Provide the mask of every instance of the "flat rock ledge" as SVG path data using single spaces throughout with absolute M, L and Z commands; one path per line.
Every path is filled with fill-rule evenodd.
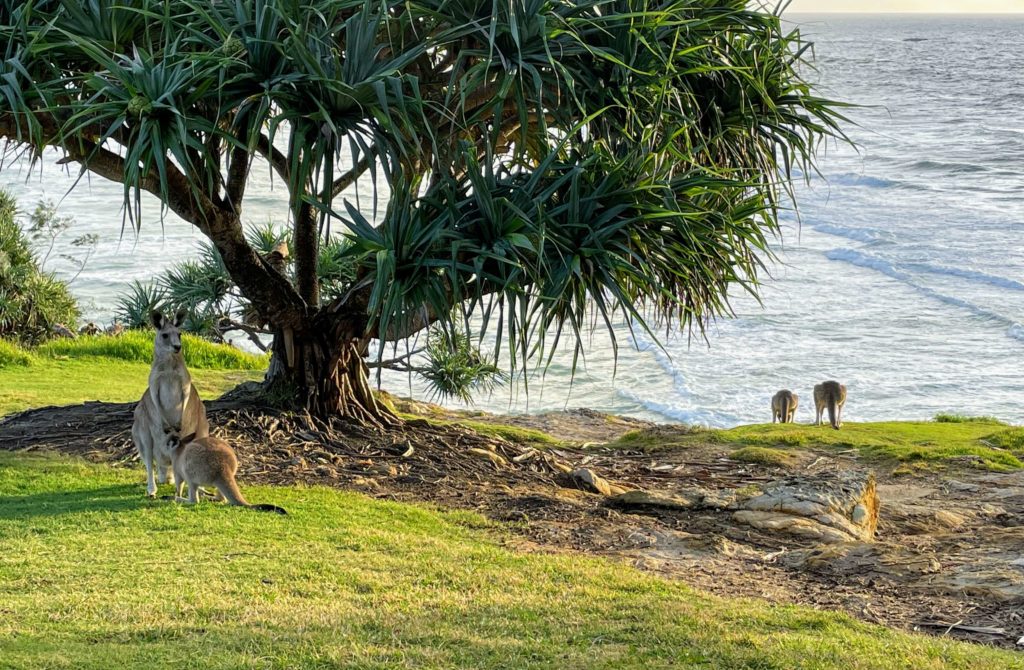
M 878 524 L 879 504 L 874 475 L 870 473 L 830 473 L 810 477 L 796 476 L 777 481 L 765 487 L 762 494 L 742 502 L 733 517 L 736 521 L 764 530 L 783 532 L 827 544 L 855 541 L 872 542 Z

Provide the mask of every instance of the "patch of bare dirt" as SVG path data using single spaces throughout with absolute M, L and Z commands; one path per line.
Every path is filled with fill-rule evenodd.
M 731 462 L 723 446 L 710 444 L 653 453 L 599 446 L 645 424 L 584 410 L 525 417 L 475 416 L 471 418 L 541 429 L 575 445 L 541 450 L 482 435 L 464 427 L 414 420 L 384 432 L 336 421 L 328 423 L 253 405 L 250 397 L 207 402 L 210 424 L 238 450 L 241 482 L 284 484 L 300 482 L 356 489 L 372 496 L 474 510 L 511 525 L 519 548 L 552 551 L 572 550 L 611 557 L 726 597 L 744 596 L 847 612 L 866 621 L 1013 648 L 1024 634 L 1024 473 L 997 474 L 969 469 L 895 477 L 889 467 L 863 463 L 852 453 L 807 452 L 794 464 L 783 467 Z M 738 521 L 745 502 L 787 482 L 844 481 L 850 478 L 868 483 L 878 502 L 875 537 L 826 541 Z M 137 460 L 130 438 L 133 404 L 90 403 L 80 406 L 32 410 L 0 420 L 0 448 L 11 450 L 54 450 L 125 465 Z M 580 489 L 588 487 L 570 473 L 580 468 L 590 470 L 616 492 L 640 491 L 668 504 L 622 506 L 612 497 Z M 667 442 L 686 428 L 663 427 Z M 455 419 L 458 415 L 431 408 L 430 416 Z

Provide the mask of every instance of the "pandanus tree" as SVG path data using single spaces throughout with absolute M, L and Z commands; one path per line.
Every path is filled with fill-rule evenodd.
M 568 338 L 579 354 L 588 329 L 624 318 L 634 327 L 703 328 L 707 320 L 729 311 L 729 289 L 736 284 L 755 293 L 781 210 L 792 204 L 792 179 L 811 171 L 820 142 L 842 136 L 840 105 L 818 97 L 807 79 L 809 47 L 774 11 L 749 7 L 746 0 L 2 0 L 0 71 L 0 130 L 10 149 L 38 157 L 46 146 L 59 148 L 63 162 L 122 184 L 126 218 L 138 226 L 143 190 L 209 237 L 238 288 L 275 334 L 269 383 L 283 384 L 317 416 L 340 413 L 366 421 L 390 420 L 369 391 L 365 361 L 372 342 L 395 343 L 432 325 L 451 339 L 491 334 L 496 356 L 516 370 L 545 357 L 559 339 Z M 289 276 L 247 242 L 243 227 L 247 180 L 254 169 L 268 169 L 288 190 L 294 272 Z M 329 300 L 322 300 L 317 279 L 318 248 L 331 230 L 345 232 L 351 282 Z M 356 203 L 344 193 L 358 180 L 374 192 L 373 203 Z

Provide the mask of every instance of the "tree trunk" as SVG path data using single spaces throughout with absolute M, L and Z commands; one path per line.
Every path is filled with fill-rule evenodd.
M 295 399 L 295 405 L 304 407 L 315 417 L 326 419 L 337 416 L 346 417 L 362 424 L 380 427 L 394 424 L 399 420 L 386 406 L 376 401 L 369 383 L 368 369 L 364 361 L 367 341 L 362 337 L 364 328 L 363 321 L 357 318 L 332 317 L 322 312 L 308 329 L 298 332 L 288 329 L 276 331 L 272 348 L 272 358 L 266 379 L 267 388 L 273 394 Z

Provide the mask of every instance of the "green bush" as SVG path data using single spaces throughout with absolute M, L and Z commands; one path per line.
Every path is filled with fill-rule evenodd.
M 59 323 L 74 331 L 79 315 L 79 308 L 66 283 L 57 279 L 50 273 L 43 272 L 26 235 L 14 218 L 17 212 L 16 200 L 7 192 L 0 190 L 0 337 L 23 344 L 34 345 L 54 337 L 54 326 Z
M 136 362 L 151 363 L 153 356 L 153 344 L 154 334 L 152 330 L 133 330 L 117 336 L 105 335 L 83 336 L 73 340 L 62 339 L 51 341 L 37 348 L 38 355 L 54 357 L 63 356 L 73 358 L 89 356 L 103 357 Z M 268 358 L 244 352 L 229 345 L 217 344 L 196 336 L 184 334 L 182 351 L 187 365 L 194 369 L 221 369 L 260 370 L 267 366 Z
M 127 292 L 118 297 L 115 307 L 115 319 L 129 329 L 143 329 L 151 326 L 152 321 L 150 315 L 152 311 L 161 307 L 165 299 L 164 289 L 153 281 L 145 285 L 137 280 L 132 280 L 128 286 Z

